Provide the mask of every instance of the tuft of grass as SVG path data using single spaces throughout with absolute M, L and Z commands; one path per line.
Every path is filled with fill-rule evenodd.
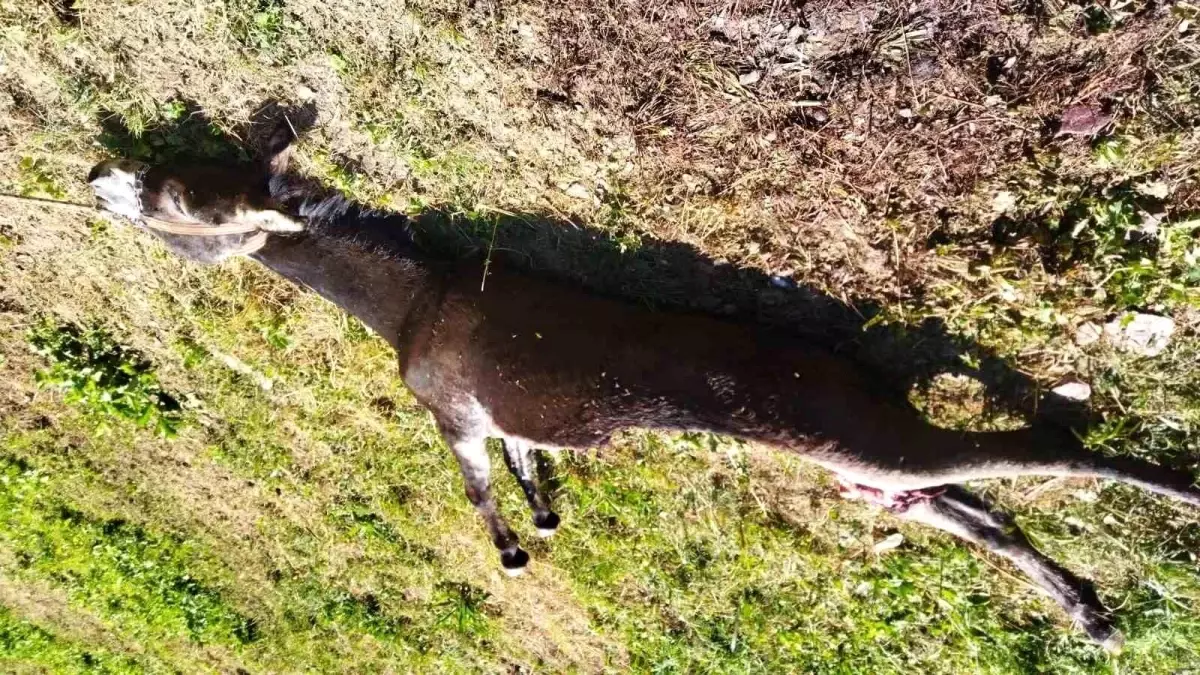
M 371 187 L 368 182 L 344 161 L 338 159 L 327 153 L 319 153 L 312 158 L 315 172 L 334 188 L 351 198 L 362 202 L 380 205 L 386 201 L 388 195 L 382 191 Z
M 253 642 L 259 638 L 258 621 L 230 607 L 218 591 L 194 577 L 190 570 L 198 553 L 196 545 L 173 536 L 156 533 L 126 521 L 100 518 L 76 509 L 70 502 L 55 494 L 56 478 L 20 460 L 0 456 L 0 539 L 14 558 L 19 573 L 62 584 L 72 600 L 139 634 L 158 640 L 180 638 L 191 641 L 236 646 Z
M 139 427 L 151 429 L 163 437 L 173 437 L 184 417 L 178 399 L 161 388 L 152 364 L 138 353 L 116 342 L 106 330 L 98 326 L 81 327 L 73 324 L 61 324 L 45 319 L 28 331 L 27 340 L 35 351 L 50 362 L 50 367 L 35 372 L 35 379 L 40 386 L 61 391 L 66 401 L 79 407 L 94 420 L 98 431 L 103 431 L 114 420 L 129 422 Z
M 437 625 L 450 625 L 459 633 L 476 637 L 485 637 L 489 632 L 490 625 L 487 612 L 488 593 L 466 582 L 442 582 L 437 585 L 434 608 L 439 614 L 436 620 Z
M 58 673 L 114 675 L 132 675 L 147 671 L 135 658 L 128 655 L 113 653 L 106 649 L 84 644 L 61 637 L 27 620 L 20 619 L 6 608 L 0 606 L 0 666 L 9 672 L 51 672 Z
M 284 3 L 278 0 L 227 0 L 226 8 L 230 21 L 230 30 L 235 40 L 243 47 L 255 53 L 274 53 L 284 38 L 286 27 L 286 17 Z
M 115 111 L 80 104 L 82 107 L 103 120 L 98 142 L 113 155 L 146 161 L 155 164 L 169 163 L 182 158 L 228 162 L 246 162 L 250 160 L 249 152 L 243 145 L 233 142 L 225 131 L 203 112 L 195 102 L 174 98 L 156 105 L 123 106 Z M 76 85 L 85 88 L 92 86 L 89 82 L 81 82 Z
M 17 185 L 19 193 L 23 195 L 53 199 L 65 199 L 66 191 L 61 187 L 58 179 L 45 159 L 28 156 L 22 156 L 17 164 L 18 176 Z

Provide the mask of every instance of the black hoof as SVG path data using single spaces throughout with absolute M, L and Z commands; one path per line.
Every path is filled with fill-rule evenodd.
M 1091 639 L 1104 649 L 1113 654 L 1119 654 L 1122 650 L 1125 640 L 1124 635 L 1114 626 L 1110 617 L 1106 614 L 1091 616 L 1081 621 L 1082 626 Z
M 529 554 L 519 547 L 514 549 L 503 551 L 501 554 L 501 560 L 504 571 L 510 576 L 518 576 L 524 572 L 529 562 Z
M 545 538 L 552 536 L 556 531 L 560 524 L 560 519 L 558 515 L 552 511 L 541 514 L 537 514 L 534 518 L 534 523 L 537 529 L 537 532 L 540 537 Z

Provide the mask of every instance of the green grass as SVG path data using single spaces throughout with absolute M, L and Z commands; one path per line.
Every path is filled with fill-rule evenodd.
M 877 672 L 903 668 L 938 672 L 983 666 L 993 671 L 1051 666 L 1089 671 L 1105 663 L 1103 656 L 1087 648 L 1071 647 L 1051 622 L 1034 614 L 1009 627 L 1011 602 L 980 582 L 981 562 L 971 552 L 950 544 L 923 544 L 898 554 L 878 557 L 865 553 L 875 541 L 870 528 L 863 527 L 852 509 L 847 517 L 834 507 L 825 525 L 788 523 L 757 505 L 752 492 L 758 481 L 729 466 L 732 476 L 713 474 L 705 457 L 646 437 L 631 473 L 625 461 L 572 463 L 566 484 L 572 519 L 587 536 L 568 530 L 552 551 L 556 565 L 576 570 L 575 585 L 596 605 L 596 622 L 624 635 L 631 649 L 631 662 L 638 670 L 660 672 L 760 672 L 764 669 L 811 672 Z
M 63 392 L 66 401 L 80 406 L 96 421 L 98 433 L 102 433 L 112 419 L 124 420 L 167 437 L 174 436 L 182 419 L 180 402 L 160 387 L 151 364 L 140 355 L 120 345 L 103 328 L 60 325 L 45 320 L 29 331 L 28 340 L 35 351 L 50 363 L 49 367 L 38 371 L 34 376 L 39 385 Z
M 598 653 L 643 672 L 758 672 L 765 668 L 842 672 L 911 669 L 940 672 L 1046 670 L 1092 673 L 1112 666 L 1105 656 L 1064 630 L 1054 610 L 992 571 L 972 551 L 921 532 L 901 550 L 879 558 L 868 553 L 884 524 L 856 505 L 805 506 L 813 476 L 709 436 L 632 436 L 601 458 L 569 458 L 558 465 L 558 508 L 568 525 L 545 545 L 529 536 L 520 496 L 507 478 L 499 478 L 503 507 L 523 531 L 537 561 L 533 578 L 498 586 L 459 570 L 487 570 L 495 564 L 469 507 L 460 498 L 453 462 L 431 437 L 422 413 L 398 390 L 380 413 L 346 424 L 348 408 L 366 404 L 364 396 L 321 377 L 275 367 L 298 354 L 277 351 L 256 329 L 214 330 L 218 336 L 258 344 L 256 364 L 280 379 L 270 394 L 206 357 L 191 361 L 192 381 L 223 419 L 202 455 L 271 493 L 311 505 L 316 521 L 275 513 L 259 523 L 263 587 L 212 592 L 207 584 L 178 583 L 195 568 L 231 581 L 239 560 L 209 530 L 190 528 L 189 541 L 88 514 L 57 494 L 104 495 L 145 518 L 173 520 L 163 504 L 145 513 L 119 480 L 92 473 L 68 454 L 50 452 L 55 438 L 73 428 L 69 417 L 58 416 L 62 427 L 4 441 L 22 460 L 8 460 L 4 495 L 6 547 L 28 562 L 23 574 L 64 587 L 78 610 L 97 613 L 120 634 L 135 640 L 167 637 L 225 645 L 244 663 L 276 668 L 298 660 L 320 669 L 337 669 L 341 660 L 490 670 L 498 666 L 493 649 L 512 655 L 525 653 L 509 631 L 544 574 L 561 580 L 594 629 L 623 646 Z M 1176 561 L 1157 533 L 1170 531 L 1170 517 L 1159 519 L 1137 539 L 1122 531 L 1114 542 L 1146 547 L 1121 625 L 1135 637 L 1123 662 L 1146 668 L 1165 653 L 1182 663 L 1200 630 L 1175 606 L 1199 590 L 1187 560 Z M 1097 550 L 1088 534 L 1061 531 L 1063 515 L 1102 529 L 1100 513 L 1081 503 L 1066 513 L 1038 513 L 1036 532 L 1050 532 L 1071 551 Z M 302 428 L 281 434 L 272 397 L 279 391 L 303 392 L 318 407 L 290 420 Z M 337 353 L 366 365 L 381 344 L 360 338 Z M 303 456 L 312 442 L 339 449 L 317 466 Z M 222 319 L 235 325 L 259 321 L 252 305 Z M 460 531 L 468 536 L 469 549 L 446 548 L 445 536 Z M 259 609 L 249 615 L 229 608 L 232 597 Z M 82 453 L 104 461 L 106 442 Z M 21 463 L 52 456 L 44 471 Z M 1125 556 L 1124 548 L 1104 548 L 1105 556 Z M 1128 489 L 1119 498 L 1140 498 Z
M 1194 510 L 1102 481 L 1005 480 L 975 486 L 1012 511 L 1041 549 L 1095 582 L 1129 641 L 1121 656 L 1105 655 L 1001 561 L 860 504 L 840 501 L 829 477 L 797 460 L 706 434 L 626 433 L 609 448 L 555 460 L 550 472 L 563 528 L 552 540 L 536 539 L 521 492 L 494 457 L 497 500 L 534 559 L 526 577 L 507 580 L 429 416 L 398 381 L 394 353 L 358 321 L 246 261 L 209 268 L 183 264 L 131 227 L 76 212 L 6 206 L 0 217 L 0 671 L 133 672 L 1185 673 L 1200 669 L 1200 522 Z M 904 200 L 956 169 L 961 133 L 985 133 L 992 117 L 1035 131 L 1054 119 L 1059 101 L 1033 88 L 1004 95 L 1004 110 L 981 97 L 949 119 L 928 72 L 936 33 L 900 39 L 889 21 L 879 48 L 896 91 L 926 100 L 875 106 L 870 124 L 887 125 L 881 110 L 912 106 L 921 122 L 901 130 L 836 127 L 859 114 L 853 86 L 820 93 L 830 131 L 780 97 L 769 71 L 756 89 L 735 84 L 755 44 L 704 42 L 677 70 L 704 76 L 678 82 L 657 67 L 687 36 L 645 33 L 648 12 L 584 5 L 569 11 L 603 27 L 612 11 L 619 24 L 585 63 L 560 72 L 562 17 L 551 3 L 491 5 L 241 1 L 201 5 L 162 0 L 135 7 L 80 2 L 81 22 L 63 21 L 49 4 L 20 0 L 0 7 L 0 62 L 12 64 L 0 90 L 0 192 L 87 202 L 86 169 L 103 156 L 249 161 L 247 122 L 265 100 L 314 104 L 321 118 L 299 146 L 296 167 L 359 200 L 430 217 L 414 224 L 424 244 L 450 252 L 532 241 L 571 261 L 573 222 L 597 235 L 579 275 L 646 272 L 661 241 L 844 297 L 865 296 L 896 331 L 932 322 L 972 346 L 962 361 L 973 366 L 985 350 L 1045 387 L 1070 373 L 1090 382 L 1098 421 L 1086 438 L 1097 450 L 1189 465 L 1200 457 L 1200 343 L 1195 334 L 1200 269 L 1194 181 L 1196 86 L 1192 34 L 1177 27 L 1196 12 L 1181 5 L 1156 14 L 1123 5 L 1066 6 L 1009 75 L 1106 44 L 1114 54 L 1148 20 L 1158 28 L 1135 61 L 1162 112 L 1146 112 L 1131 88 L 1112 99 L 1115 133 L 1099 140 L 1023 137 L 1032 149 L 950 195 L 951 208 L 932 218 Z M 1181 326 L 1170 348 L 1151 360 L 1072 343 L 1075 327 L 1132 309 L 1172 315 Z M 940 377 L 911 395 L 927 417 L 953 428 L 1001 428 L 1024 421 L 970 378 Z M 926 147 L 904 147 L 919 125 L 936 130 L 943 166 L 911 167 Z M 627 279 L 629 293 L 656 302 L 650 277 Z M 740 309 L 770 314 L 774 286 Z M 1119 71 L 1071 60 L 1081 80 Z M 899 531 L 905 543 L 882 555 L 873 545 Z M 868 152 L 847 157 L 827 138 Z M 1034 21 L 1014 7 L 1006 22 Z
M 196 554 L 194 545 L 176 538 L 153 533 L 120 519 L 103 519 L 77 510 L 68 502 L 56 497 L 54 479 L 21 461 L 6 458 L 0 466 L 0 506 L 4 514 L 0 532 L 20 574 L 62 583 L 74 603 L 102 613 L 111 621 L 130 626 L 129 630 L 148 639 L 181 638 L 201 643 L 243 645 L 258 639 L 257 622 L 229 607 L 220 594 L 193 577 L 189 570 Z
M 60 186 L 59 180 L 55 176 L 44 159 L 27 156 L 22 156 L 17 164 L 19 173 L 18 186 L 19 193 L 27 196 L 60 199 L 64 198 L 66 193 Z
M 231 20 L 230 30 L 235 40 L 250 53 L 269 54 L 278 48 L 288 27 L 284 3 L 273 0 L 256 0 L 249 2 L 241 0 L 231 0 L 225 5 Z
M 147 671 L 136 659 L 58 636 L 28 621 L 15 616 L 7 609 L 0 609 L 0 664 L 11 672 L 99 673 L 109 675 L 142 673 Z

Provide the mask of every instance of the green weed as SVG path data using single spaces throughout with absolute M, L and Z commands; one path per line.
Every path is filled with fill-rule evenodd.
M 487 634 L 489 627 L 486 604 L 489 596 L 486 592 L 466 582 L 442 582 L 437 586 L 434 607 L 438 615 L 436 625 L 450 625 L 459 633 L 476 636 L 482 636 Z
M 12 552 L 22 573 L 53 581 L 65 587 L 71 600 L 151 638 L 183 638 L 203 643 L 243 645 L 259 638 L 257 622 L 227 605 L 220 593 L 194 577 L 189 570 L 198 551 L 191 542 L 152 532 L 122 520 L 105 520 L 77 510 L 55 494 L 56 478 L 14 459 L 0 456 L 0 540 Z
M 1089 4 L 1084 9 L 1084 22 L 1089 33 L 1096 35 L 1110 32 L 1119 28 L 1124 25 L 1142 9 L 1135 0 L 1116 0 L 1111 2 Z
M 280 351 L 286 350 L 291 343 L 287 330 L 286 317 L 276 313 L 268 313 L 261 317 L 258 327 L 263 340 L 273 349 Z
M 1077 264 L 1084 263 L 1099 280 L 1093 287 L 1092 300 L 1102 302 L 1116 311 L 1134 308 L 1168 311 L 1191 302 L 1200 296 L 1200 244 L 1195 235 L 1200 226 L 1200 220 L 1174 220 L 1162 214 L 1153 214 L 1139 202 L 1138 196 L 1125 186 L 1082 197 L 1061 217 L 1048 223 L 1056 235 L 1057 244 Z
M 0 606 L 0 666 L 11 672 L 15 668 L 19 673 L 24 668 L 36 669 L 43 672 L 113 675 L 130 675 L 146 671 L 132 656 L 115 654 L 105 649 L 62 638 L 26 620 L 21 620 L 6 608 Z
M 234 38 L 241 46 L 256 53 L 270 53 L 278 47 L 284 36 L 286 27 L 284 4 L 278 0 L 227 0 L 226 7 L 230 23 L 230 29 Z
M 18 162 L 18 192 L 23 195 L 60 200 L 66 198 L 66 192 L 60 185 L 49 165 L 44 159 L 27 156 L 22 156 Z
M 44 320 L 29 331 L 27 338 L 34 350 L 50 362 L 50 366 L 34 374 L 38 385 L 62 391 L 67 402 L 78 406 L 95 420 L 97 427 L 102 430 L 113 420 L 128 421 L 139 427 L 152 429 L 162 437 L 174 436 L 183 417 L 179 401 L 160 387 L 152 364 L 139 354 L 117 343 L 107 331 L 99 327 L 83 327 Z

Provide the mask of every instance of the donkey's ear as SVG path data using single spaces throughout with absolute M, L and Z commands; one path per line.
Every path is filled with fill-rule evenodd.
M 297 135 L 286 115 L 279 122 L 277 127 L 266 142 L 264 161 L 267 170 L 270 175 L 280 175 L 286 172 L 290 161 Z

